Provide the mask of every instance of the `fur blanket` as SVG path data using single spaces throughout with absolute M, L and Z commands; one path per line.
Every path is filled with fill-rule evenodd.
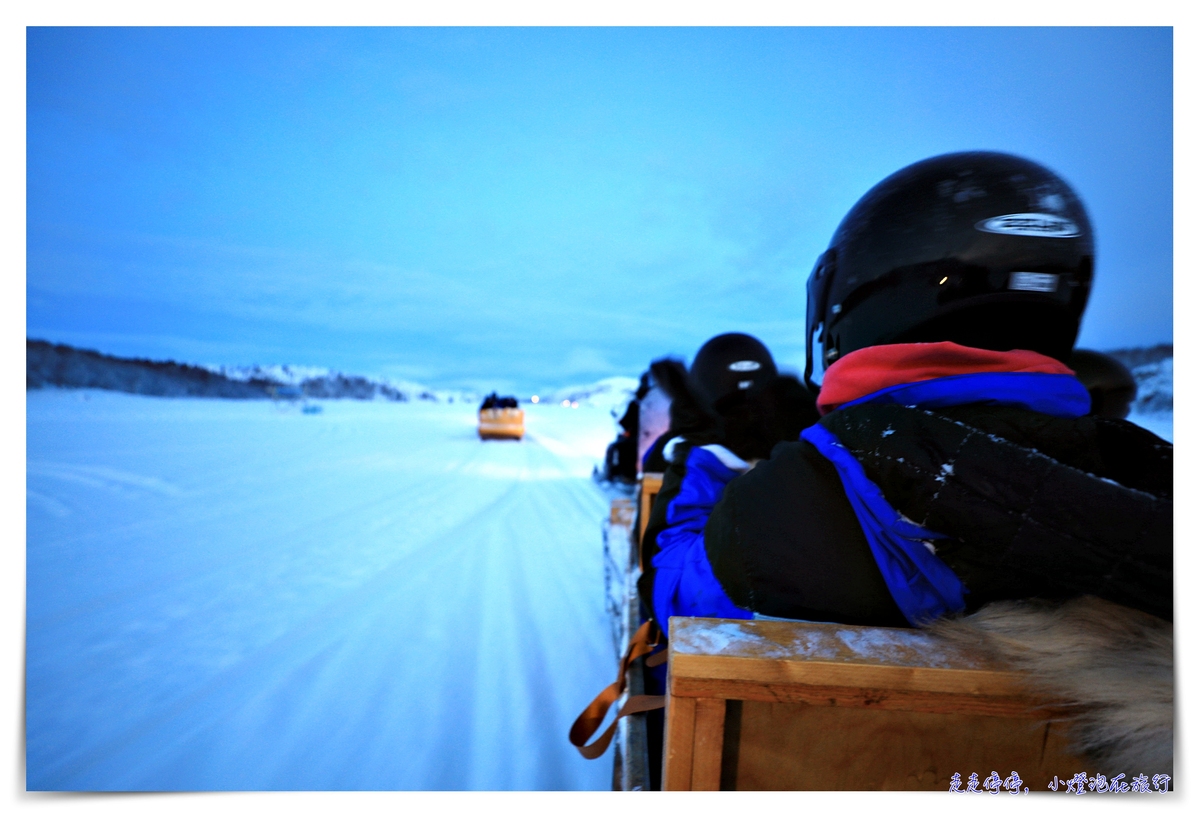
M 1141 773 L 1173 775 L 1174 693 L 1172 624 L 1152 616 L 1093 597 L 1082 597 L 1060 604 L 1031 601 L 996 602 L 967 617 L 941 619 L 930 626 L 930 630 L 956 642 L 981 649 L 1014 668 L 1028 672 L 1035 691 L 1058 704 L 1070 705 L 1078 710 L 1069 727 L 1078 753 L 1111 774 L 1124 771 L 1129 778 Z

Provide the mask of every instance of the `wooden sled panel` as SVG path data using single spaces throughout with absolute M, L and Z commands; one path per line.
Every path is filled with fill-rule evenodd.
M 661 489 L 664 477 L 663 473 L 646 472 L 639 481 L 638 522 L 637 542 L 640 543 L 644 535 L 655 500 Z
M 636 508 L 633 498 L 619 497 L 612 500 L 608 525 L 605 536 L 606 562 L 606 603 L 617 618 L 616 654 L 620 655 L 640 625 L 637 589 L 639 546 L 632 533 L 635 526 Z M 614 761 L 613 790 L 642 791 L 651 789 L 647 717 L 646 713 L 635 713 L 619 721 L 614 743 Z M 645 695 L 644 658 L 631 663 L 626 675 L 627 695 L 632 696 Z
M 920 631 L 797 622 L 728 620 L 674 617 L 671 628 L 663 789 L 872 790 L 949 789 L 954 772 L 965 782 L 973 771 L 982 779 L 996 770 L 1003 779 L 1016 771 L 1031 791 L 1044 790 L 1051 777 L 1086 767 L 1069 752 L 1062 728 L 1063 710 L 1049 707 L 1025 691 L 1021 676 Z
M 738 719 L 737 729 L 723 732 L 730 746 L 720 752 L 726 786 L 734 790 L 949 790 L 952 774 L 959 773 L 965 789 L 968 776 L 975 771 L 982 782 L 994 769 L 1004 779 L 1015 769 L 1031 791 L 1044 791 L 1052 776 L 1069 776 L 1086 767 L 1067 752 L 1061 730 L 1052 730 L 1049 721 L 1014 717 L 745 701 L 729 703 L 729 717 Z
M 633 501 L 626 497 L 618 497 L 611 500 L 609 523 L 614 526 L 622 526 L 626 528 L 632 528 L 634 517 L 634 508 Z

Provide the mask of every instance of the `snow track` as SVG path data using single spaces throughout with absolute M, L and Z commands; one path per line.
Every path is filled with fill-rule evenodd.
M 565 739 L 572 718 L 611 677 L 615 664 L 604 609 L 600 524 L 608 504 L 588 476 L 614 429 L 605 409 L 529 407 L 525 442 L 480 442 L 475 435 L 473 406 L 330 401 L 319 416 L 280 411 L 266 402 L 150 398 L 103 392 L 44 390 L 28 393 L 27 697 L 27 785 L 33 790 L 378 789 L 605 789 L 612 765 L 582 759 Z

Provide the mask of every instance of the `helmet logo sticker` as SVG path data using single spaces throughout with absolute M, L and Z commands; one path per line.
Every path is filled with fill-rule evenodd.
M 742 360 L 728 364 L 728 370 L 736 372 L 746 372 L 755 371 L 761 368 L 761 364 L 757 361 L 751 360 Z
M 1052 293 L 1058 290 L 1059 274 L 1053 274 L 1030 272 L 1012 272 L 1009 276 L 1008 289 L 1022 291 Z
M 999 216 L 981 221 L 975 225 L 976 229 L 983 232 L 1024 236 L 1063 238 L 1080 236 L 1079 227 L 1072 221 L 1063 217 L 1042 213 L 1019 213 Z
M 737 385 L 739 390 L 749 389 L 753 384 L 753 380 L 745 380 L 743 381 L 739 381 Z

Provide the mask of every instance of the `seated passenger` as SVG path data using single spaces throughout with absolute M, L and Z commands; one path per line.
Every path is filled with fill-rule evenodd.
M 767 352 L 713 355 L 705 344 L 672 405 L 672 425 L 680 434 L 642 543 L 645 568 L 638 591 L 665 633 L 672 615 L 765 616 L 871 626 L 916 626 L 1002 600 L 1100 598 L 1092 613 L 1118 642 L 1146 629 L 1125 625 L 1152 617 L 1173 620 L 1173 446 L 1122 418 L 1125 405 L 1098 405 L 1068 365 L 1093 281 L 1094 253 L 1091 223 L 1076 193 L 1054 173 L 1031 161 L 1000 153 L 972 152 L 934 157 L 904 168 L 869 190 L 843 219 L 808 281 L 806 383 L 817 395 L 818 422 L 782 430 L 796 415 L 748 424 L 764 434 L 741 434 L 738 418 L 756 418 L 754 392 L 703 378 L 704 372 L 775 370 Z M 1144 709 L 1112 707 L 1125 724 L 1101 728 L 1101 742 L 1129 744 L 1164 736 L 1162 757 L 1170 761 L 1172 712 L 1169 677 L 1164 695 Z M 1140 696 L 1154 673 L 1170 675 L 1171 645 L 1168 626 L 1151 673 L 1113 681 L 1110 665 L 1100 668 L 1104 684 Z M 647 717 L 653 785 L 663 717 L 654 711 Z M 582 724 L 594 731 L 605 711 L 594 704 Z M 1091 655 L 1087 635 L 1062 650 Z M 1120 393 L 1120 379 L 1105 375 L 1100 391 Z M 645 692 L 662 693 L 662 674 L 651 673 Z M 1013 627 L 1041 629 L 1047 620 L 1033 615 Z M 824 374 L 819 387 L 813 380 L 815 342 Z M 572 728 L 577 747 L 592 733 Z M 1107 688 L 1095 710 L 1108 709 Z
M 769 455 L 777 442 L 797 439 L 801 429 L 817 420 L 813 396 L 795 377 L 779 374 L 768 348 L 750 335 L 731 333 L 711 338 L 697 353 L 689 372 L 678 360 L 657 360 L 651 367 L 652 379 L 671 397 L 670 426 L 661 449 L 665 476 L 642 542 L 643 574 L 638 583 L 645 614 L 665 624 L 673 614 L 746 618 L 751 614 L 731 602 L 713 576 L 705 554 L 703 534 L 710 510 L 729 481 Z
M 1126 421 L 1089 413 L 1092 397 L 1067 366 L 1091 288 L 1094 259 L 1092 229 L 1079 197 L 1062 179 L 1036 163 L 1006 154 L 977 152 L 938 156 L 904 168 L 870 190 L 846 215 L 808 281 L 806 382 L 812 383 L 814 335 L 826 368 L 816 405 L 823 418 L 796 441 L 778 444 L 767 461 L 728 482 L 704 529 L 704 552 L 729 609 L 790 618 L 885 626 L 917 625 L 996 600 L 1094 596 L 1172 620 L 1172 445 Z M 684 599 L 659 614 L 696 610 Z
M 648 372 L 642 375 L 639 388 L 629 401 L 624 412 L 618 421 L 619 431 L 616 440 L 607 447 L 605 458 L 605 466 L 602 476 L 602 480 L 633 485 L 637 479 L 637 437 L 639 426 L 640 402 L 648 388 Z
M 1138 392 L 1136 380 L 1128 368 L 1113 356 L 1091 350 L 1075 349 L 1067 363 L 1088 390 L 1091 397 L 1091 414 L 1109 418 L 1122 419 L 1127 417 Z
M 666 441 L 659 439 L 667 432 L 670 422 L 670 410 L 671 398 L 653 377 L 653 363 L 651 369 L 646 372 L 647 391 L 639 401 L 638 458 L 641 472 L 662 472 L 665 466 L 661 461 L 661 444 Z

